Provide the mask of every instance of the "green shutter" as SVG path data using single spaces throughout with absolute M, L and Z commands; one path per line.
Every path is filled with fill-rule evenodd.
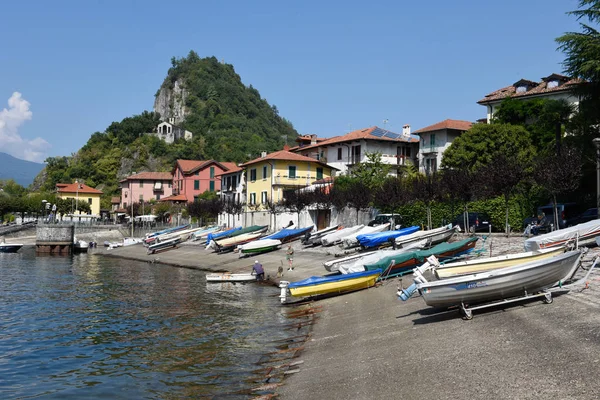
M 194 180 L 194 190 L 199 190 L 199 180 Z
M 209 186 L 209 190 L 212 191 L 210 192 L 215 191 L 215 183 L 214 181 L 210 181 Z

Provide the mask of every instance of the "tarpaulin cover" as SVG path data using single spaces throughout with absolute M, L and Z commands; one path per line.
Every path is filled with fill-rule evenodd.
M 236 227 L 225 231 L 222 231 L 214 233 L 210 233 L 208 234 L 206 243 L 209 244 L 211 240 L 228 237 L 232 232 L 238 231 L 242 229 L 241 225 L 240 227 Z
M 295 237 L 300 236 L 306 233 L 306 232 L 310 232 L 313 228 L 313 226 L 309 226 L 311 227 L 296 229 L 283 229 L 271 235 L 264 237 L 258 240 L 271 239 L 277 239 L 281 240 L 290 237 Z
M 600 220 L 593 220 L 588 222 L 576 225 L 572 227 L 558 230 L 530 238 L 524 241 L 524 247 L 525 251 L 532 251 L 540 249 L 565 245 L 568 242 L 576 239 L 580 241 L 592 238 L 600 235 Z
M 400 236 L 407 235 L 415 232 L 419 230 L 419 226 L 413 226 L 411 227 L 405 228 L 398 230 L 387 231 L 375 233 L 366 234 L 357 236 L 357 239 L 361 246 L 368 248 L 377 246 L 385 243 L 390 239 L 394 239 Z

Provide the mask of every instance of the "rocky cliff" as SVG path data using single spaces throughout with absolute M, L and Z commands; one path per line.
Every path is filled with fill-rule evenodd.
M 154 104 L 154 112 L 158 113 L 163 121 L 168 121 L 170 118 L 174 118 L 176 125 L 182 124 L 188 114 L 186 111 L 185 103 L 188 93 L 183 83 L 183 78 L 178 78 L 172 86 L 163 84 L 157 93 Z

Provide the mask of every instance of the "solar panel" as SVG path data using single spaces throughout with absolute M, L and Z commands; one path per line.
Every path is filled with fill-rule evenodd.
M 394 139 L 401 139 L 403 138 L 401 134 L 399 134 L 386 130 L 380 128 L 376 128 L 372 133 L 371 131 L 371 135 L 378 137 L 382 137 Z

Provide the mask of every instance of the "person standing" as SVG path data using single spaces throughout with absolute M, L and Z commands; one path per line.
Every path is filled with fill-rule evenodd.
M 286 258 L 288 261 L 288 271 L 290 271 L 294 269 L 293 264 L 293 260 L 294 250 L 291 245 L 288 245 L 288 248 L 286 252 Z
M 254 274 L 256 275 L 256 279 L 257 281 L 261 281 L 264 280 L 264 269 L 261 263 L 260 264 L 258 260 L 257 259 L 254 263 L 252 270 L 252 274 Z

